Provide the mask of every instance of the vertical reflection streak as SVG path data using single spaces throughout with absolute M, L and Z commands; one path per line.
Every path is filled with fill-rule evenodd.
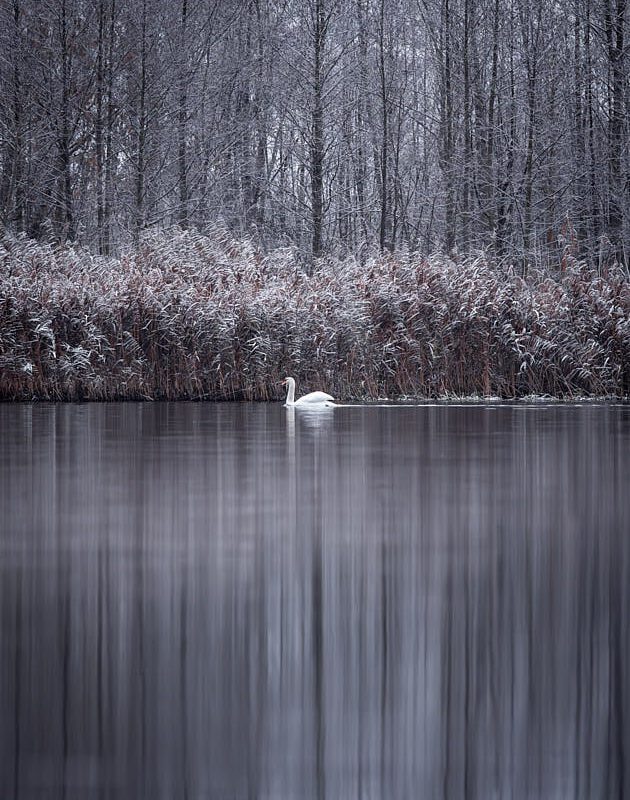
M 313 506 L 312 529 L 312 614 L 313 636 L 314 703 L 315 740 L 316 756 L 315 762 L 316 772 L 316 793 L 318 800 L 324 800 L 326 793 L 325 766 L 325 745 L 324 652 L 324 628 L 323 593 L 322 584 L 323 580 L 322 539 L 322 506 L 321 463 L 319 451 L 319 439 L 313 441 Z
M 20 765 L 21 743 L 21 710 L 20 706 L 22 693 L 21 688 L 21 678 L 23 667 L 22 661 L 23 643 L 22 620 L 22 571 L 19 564 L 16 569 L 15 589 L 14 634 L 15 638 L 13 679 L 14 707 L 13 721 L 14 737 L 13 780 L 13 791 L 15 797 L 20 798 Z
M 188 737 L 188 696 L 187 691 L 188 667 L 188 641 L 187 636 L 188 616 L 187 612 L 188 602 L 187 582 L 183 582 L 181 590 L 180 613 L 179 625 L 180 629 L 180 681 L 181 727 L 182 755 L 182 771 L 181 782 L 183 786 L 183 800 L 188 800 L 189 790 Z

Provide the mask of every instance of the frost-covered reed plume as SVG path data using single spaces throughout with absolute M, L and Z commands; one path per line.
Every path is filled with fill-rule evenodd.
M 237 241 L 221 230 L 207 237 L 179 230 L 148 235 L 137 248 L 115 259 L 102 259 L 72 248 L 57 248 L 23 239 L 5 238 L 1 245 L 0 306 L 0 397 L 9 398 L 84 399 L 149 398 L 281 399 L 283 376 L 295 375 L 304 391 L 323 385 L 338 398 L 464 395 L 516 397 L 540 393 L 559 397 L 607 395 L 626 396 L 630 393 L 630 284 L 621 269 L 602 275 L 581 263 L 572 263 L 554 275 L 533 274 L 526 280 L 477 256 L 456 264 L 443 257 L 424 258 L 418 255 L 376 256 L 362 266 L 352 260 L 321 262 L 310 277 L 290 251 L 280 250 L 264 255 L 247 241 Z

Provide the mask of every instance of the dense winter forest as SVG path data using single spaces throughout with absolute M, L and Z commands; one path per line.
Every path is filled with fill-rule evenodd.
M 2 0 L 0 32 L 0 193 L 3 235 L 0 255 L 0 397 L 195 397 L 267 399 L 280 396 L 279 381 L 288 372 L 307 385 L 317 379 L 342 397 L 541 394 L 626 396 L 630 390 L 630 150 L 629 35 L 625 0 L 219 0 Z
M 0 26 L 0 202 L 3 224 L 33 237 L 79 242 L 105 255 L 150 227 L 176 224 L 201 229 L 218 220 L 269 245 L 292 243 L 304 254 L 360 253 L 372 247 L 465 253 L 474 248 L 521 263 L 533 259 L 557 266 L 565 252 L 599 263 L 625 259 L 630 243 L 628 25 L 625 0 L 274 0 L 2 0 Z

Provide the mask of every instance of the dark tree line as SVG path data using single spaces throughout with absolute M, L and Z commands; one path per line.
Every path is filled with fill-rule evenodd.
M 0 26 L 0 213 L 3 226 L 33 236 L 82 242 L 106 255 L 152 226 L 177 225 L 202 229 L 217 222 L 271 244 L 290 242 L 312 255 L 402 248 L 463 252 L 483 248 L 497 257 L 560 264 L 567 253 L 603 263 L 616 258 L 627 263 L 630 246 L 630 192 L 628 30 L 627 0 L 277 0 L 2 0 Z

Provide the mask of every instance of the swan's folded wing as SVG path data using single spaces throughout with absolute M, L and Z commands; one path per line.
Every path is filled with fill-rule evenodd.
M 324 392 L 317 391 L 304 395 L 295 403 L 300 405 L 321 404 L 334 401 L 334 398 L 330 395 Z

